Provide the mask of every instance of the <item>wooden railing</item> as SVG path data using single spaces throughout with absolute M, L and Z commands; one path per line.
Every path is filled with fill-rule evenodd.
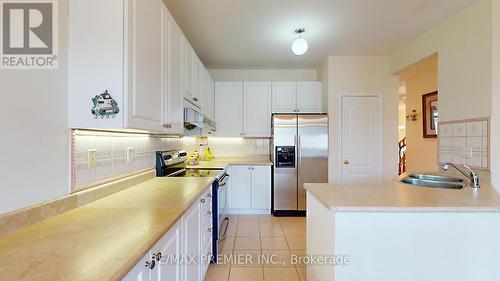
M 407 141 L 405 136 L 399 143 L 399 154 L 398 152 L 399 158 L 399 175 L 400 175 L 406 172 L 407 166 L 406 155 Z

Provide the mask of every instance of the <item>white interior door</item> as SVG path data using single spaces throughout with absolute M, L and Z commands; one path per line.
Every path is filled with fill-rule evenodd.
M 346 96 L 342 98 L 342 114 L 341 149 L 342 161 L 341 165 L 342 175 L 342 183 L 372 183 L 381 180 L 381 167 L 382 163 L 381 158 L 382 153 L 381 142 L 382 130 L 379 98 L 375 96 Z

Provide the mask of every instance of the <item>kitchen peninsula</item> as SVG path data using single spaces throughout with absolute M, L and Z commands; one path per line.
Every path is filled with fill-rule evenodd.
M 307 217 L 307 254 L 315 256 L 349 256 L 350 264 L 341 266 L 311 265 L 307 268 L 308 280 L 321 281 L 325 280 L 346 281 L 363 280 L 406 281 L 439 280 L 482 281 L 500 280 L 500 199 L 500 195 L 490 186 L 484 184 L 480 190 L 468 188 L 461 190 L 450 190 L 410 186 L 395 181 L 383 184 L 306 184 L 308 210 Z

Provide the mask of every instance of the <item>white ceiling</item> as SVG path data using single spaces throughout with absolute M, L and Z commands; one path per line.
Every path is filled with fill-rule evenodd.
M 296 68 L 315 67 L 329 55 L 387 55 L 399 47 L 409 42 L 470 4 L 476 0 L 163 0 L 202 60 L 209 68 Z M 302 57 L 294 56 L 290 50 L 290 44 L 295 37 L 294 30 L 299 27 L 306 28 L 305 38 L 309 41 L 309 51 Z

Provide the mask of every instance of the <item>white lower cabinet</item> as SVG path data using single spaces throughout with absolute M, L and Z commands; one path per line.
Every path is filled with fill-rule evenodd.
M 178 221 L 171 229 L 151 250 L 151 257 L 154 258 L 157 263 L 151 274 L 151 281 L 183 281 L 183 268 L 182 264 L 176 261 L 182 257 L 183 253 L 182 244 L 183 240 L 182 221 Z
M 251 172 L 252 205 L 253 209 L 267 210 L 271 210 L 271 168 L 268 166 L 252 166 L 250 170 Z
M 258 214 L 263 213 L 269 213 L 271 209 L 271 166 L 258 166 L 260 165 L 250 166 L 234 165 L 230 167 L 230 179 L 228 191 L 229 192 L 228 201 L 228 212 L 236 214 L 238 213 L 249 214 L 254 213 Z
M 121 280 L 124 281 L 150 281 L 151 279 L 151 271 L 152 271 L 147 265 L 151 258 L 149 253 L 144 257 L 143 257 L 139 263 L 133 267 L 131 271 Z
M 231 166 L 230 171 L 230 183 L 229 190 L 228 203 L 229 209 L 250 209 L 252 201 L 251 200 L 251 175 L 249 166 Z
M 185 281 L 200 281 L 200 267 L 199 254 L 201 253 L 200 240 L 200 203 L 195 203 L 186 213 L 183 218 L 183 225 L 184 235 L 185 239 L 183 243 L 184 245 L 184 252 L 185 256 L 188 260 L 185 269 Z M 194 257 L 194 260 L 190 259 Z
M 207 271 L 210 261 L 212 241 L 212 231 L 213 227 L 211 213 L 212 188 L 209 186 L 198 199 L 183 216 L 150 250 L 131 270 L 121 281 L 203 281 Z

